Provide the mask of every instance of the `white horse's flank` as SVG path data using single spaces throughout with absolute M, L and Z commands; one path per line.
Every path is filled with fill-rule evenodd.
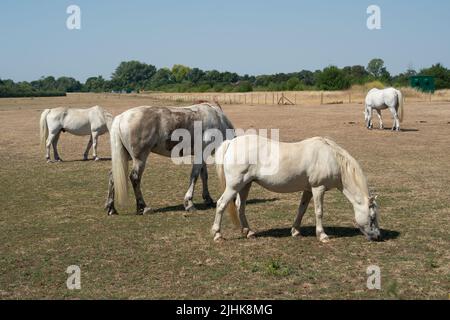
M 380 129 L 384 128 L 381 114 L 381 110 L 389 108 L 393 118 L 393 126 L 392 130 L 400 131 L 400 124 L 403 120 L 404 113 L 403 108 L 403 96 L 400 90 L 393 88 L 389 88 L 381 90 L 374 88 L 369 91 L 365 99 L 365 112 L 364 110 L 366 125 L 370 130 L 373 126 L 371 118 L 372 118 L 372 111 L 376 110 L 379 118 L 380 124 Z
M 61 132 L 68 132 L 75 135 L 84 136 L 89 135 L 90 137 L 88 144 L 83 156 L 83 160 L 87 160 L 90 149 L 93 145 L 93 156 L 95 160 L 99 160 L 97 153 L 97 141 L 99 136 L 110 130 L 113 116 L 98 105 L 87 109 L 74 109 L 65 107 L 61 107 L 53 109 L 46 109 L 42 112 L 40 120 L 40 134 L 41 144 L 46 146 L 46 158 L 49 163 L 50 159 L 50 146 L 53 146 L 55 161 L 62 161 L 57 150 L 57 145 Z
M 257 143 L 249 144 L 242 141 L 246 136 L 240 136 L 230 141 L 225 141 L 216 152 L 216 171 L 225 191 L 217 202 L 216 214 L 212 231 L 215 240 L 219 240 L 221 236 L 221 223 L 223 214 L 226 209 L 236 225 L 240 225 L 243 234 L 248 237 L 254 236 L 245 217 L 245 205 L 252 181 L 271 191 L 281 193 L 304 191 L 292 229 L 292 236 L 299 236 L 301 221 L 311 199 L 314 198 L 316 221 L 316 234 L 320 241 L 327 242 L 329 237 L 325 234 L 322 224 L 323 200 L 325 191 L 335 188 L 339 189 L 353 205 L 356 224 L 369 240 L 376 240 L 380 238 L 378 223 L 377 205 L 374 197 L 370 197 L 366 179 L 357 161 L 346 151 L 330 139 L 319 137 L 312 138 L 296 143 L 286 143 L 278 142 L 258 136 Z M 234 161 L 235 155 L 245 153 L 249 159 L 254 153 L 258 153 L 258 162 L 253 164 Z M 278 173 L 271 175 L 265 175 L 261 173 L 261 167 L 267 165 L 278 160 Z M 278 155 L 265 153 L 271 143 L 278 143 Z

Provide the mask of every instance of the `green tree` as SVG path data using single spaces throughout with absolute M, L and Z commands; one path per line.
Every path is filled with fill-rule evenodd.
M 316 83 L 317 87 L 321 90 L 344 90 L 349 88 L 351 84 L 349 79 L 342 70 L 335 66 L 330 66 L 326 68 L 321 72 L 316 74 Z
M 56 80 L 55 85 L 55 89 L 59 91 L 66 92 L 78 92 L 81 90 L 82 86 L 80 82 L 75 79 L 71 77 L 61 77 Z
M 106 91 L 107 87 L 107 84 L 105 80 L 102 76 L 97 76 L 99 77 L 91 77 L 87 79 L 84 85 L 83 90 L 89 92 L 102 92 Z
M 429 68 L 422 69 L 419 74 L 425 76 L 431 76 L 435 78 L 435 85 L 436 89 L 446 89 L 450 88 L 450 70 L 446 68 L 442 65 L 442 64 L 438 63 L 433 65 Z
M 174 78 L 176 82 L 181 83 L 182 81 L 187 79 L 187 75 L 189 74 L 190 70 L 190 68 L 186 66 L 179 64 L 175 64 L 172 68 L 172 73 Z
M 126 62 L 124 61 L 118 66 L 112 76 L 111 80 L 115 89 L 118 90 L 136 90 L 144 88 L 149 81 L 156 72 L 156 68 L 152 65 L 145 64 L 138 61 L 130 61 Z
M 168 68 L 161 68 L 155 73 L 150 82 L 150 88 L 154 89 L 169 85 L 169 84 L 173 83 L 173 76 L 171 70 Z
M 300 84 L 300 80 L 296 77 L 292 77 L 286 82 L 286 86 L 288 90 L 293 90 Z

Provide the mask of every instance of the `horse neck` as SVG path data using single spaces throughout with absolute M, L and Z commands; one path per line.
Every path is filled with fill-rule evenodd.
M 356 163 L 355 164 L 356 160 L 345 159 L 345 163 L 341 164 L 342 188 L 343 193 L 354 206 L 363 205 L 364 207 L 367 203 L 369 198 L 369 192 L 366 179 L 362 171 Z

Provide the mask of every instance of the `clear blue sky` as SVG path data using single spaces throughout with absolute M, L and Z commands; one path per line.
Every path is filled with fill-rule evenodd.
M 403 0 L 320 0 L 316 1 L 288 0 L 154 0 L 109 1 L 105 0 L 0 0 L 0 79 L 33 80 L 45 75 L 72 76 L 83 81 L 89 76 L 100 75 L 108 78 L 120 61 L 134 59 L 153 64 L 158 67 L 169 67 L 177 63 L 208 70 L 213 69 L 232 71 L 242 74 L 261 74 L 321 69 L 330 64 L 341 66 L 359 64 L 366 65 L 371 58 L 378 57 L 384 59 L 389 71 L 394 74 L 403 71 L 410 65 L 417 69 L 439 62 L 450 68 L 450 0 L 421 1 Z M 382 12 L 382 30 L 371 31 L 366 28 L 366 10 L 370 4 L 380 5 Z M 71 30 L 66 29 L 66 8 L 72 4 L 80 5 L 82 12 L 82 30 Z

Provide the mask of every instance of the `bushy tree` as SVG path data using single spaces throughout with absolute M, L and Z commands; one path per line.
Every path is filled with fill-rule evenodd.
M 435 78 L 435 85 L 436 89 L 443 89 L 450 88 L 450 70 L 446 68 L 442 65 L 442 64 L 438 63 L 433 65 L 429 68 L 422 69 L 419 74 L 425 76 L 431 76 Z
M 107 90 L 107 82 L 101 75 L 97 77 L 91 77 L 87 79 L 83 87 L 83 91 L 92 92 L 103 92 Z
M 111 82 L 116 90 L 138 90 L 144 88 L 148 83 L 152 77 L 156 72 L 156 67 L 152 65 L 145 64 L 138 61 L 130 61 L 126 62 L 124 61 L 118 66 L 112 76 Z
M 293 90 L 297 88 L 300 84 L 300 80 L 296 77 L 291 77 L 286 83 L 287 90 Z
M 351 84 L 349 79 L 342 70 L 335 66 L 329 66 L 319 73 L 317 73 L 316 79 L 316 83 L 317 87 L 321 90 L 344 90 L 349 88 Z
M 187 80 L 187 75 L 189 74 L 190 70 L 190 68 L 186 66 L 179 64 L 175 64 L 172 68 L 172 74 L 176 82 L 180 83 L 184 80 Z

